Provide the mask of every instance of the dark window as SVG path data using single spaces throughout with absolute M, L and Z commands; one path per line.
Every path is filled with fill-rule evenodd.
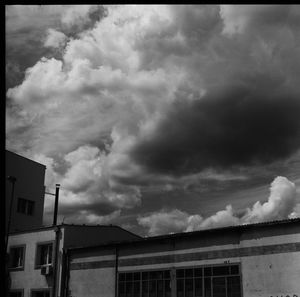
M 16 247 L 12 247 L 10 248 L 9 257 L 10 263 L 9 267 L 12 269 L 20 269 L 24 267 L 24 255 L 25 247 L 23 246 L 20 246 Z M 19 292 L 18 290 L 17 294 Z
M 18 213 L 22 213 L 23 214 L 32 216 L 34 212 L 34 201 L 29 200 L 22 198 L 18 198 L 17 211 Z
M 36 266 L 40 266 L 53 264 L 52 263 L 53 245 L 52 243 L 49 243 L 45 244 L 39 244 L 37 247 L 37 251 Z
M 210 267 L 205 267 L 204 270 L 204 276 L 211 276 L 212 274 L 212 268 Z
M 202 268 L 198 268 L 194 269 L 194 271 L 195 277 L 202 277 Z
M 148 281 L 143 281 L 142 284 L 142 297 L 148 297 Z
M 211 297 L 211 278 L 206 277 L 205 279 L 204 277 L 204 297 Z
M 215 266 L 217 267 L 213 267 L 213 275 L 216 276 L 225 275 L 229 275 L 229 268 L 231 267 L 227 266 Z
M 226 281 L 225 277 L 215 277 L 217 278 L 213 278 L 213 297 L 225 297 L 226 295 L 226 286 L 225 281 Z
M 230 267 L 231 269 L 231 274 L 239 274 L 239 266 L 237 265 L 232 266 Z
M 242 295 L 240 294 L 241 290 L 240 277 L 238 276 L 231 276 L 227 278 L 227 297 L 239 297 Z
M 165 293 L 164 297 L 170 297 L 171 295 L 171 281 L 168 279 L 164 281 L 164 287 Z
M 195 278 L 195 297 L 201 297 L 203 296 L 202 292 L 203 294 L 202 290 L 203 292 L 202 286 L 203 288 L 202 284 L 202 280 L 203 282 L 202 278 Z
M 134 280 L 140 280 L 140 274 L 141 273 L 137 272 L 133 274 L 134 278 Z
M 193 297 L 193 279 L 191 278 L 187 279 L 185 279 L 185 297 Z
M 125 282 L 119 282 L 119 297 L 125 297 Z
M 119 276 L 119 281 L 125 281 L 125 273 L 120 273 Z
M 177 297 L 241 297 L 241 290 L 239 270 L 239 265 L 222 265 L 218 266 L 201 267 L 182 269 L 176 269 L 176 285 Z
M 136 297 L 140 297 L 140 283 L 139 281 L 135 281 L 134 283 L 133 281 L 133 294 L 134 292 L 133 296 Z
M 238 265 L 218 265 L 220 266 L 192 267 L 184 269 L 182 268 L 176 270 L 176 279 L 171 280 L 171 270 L 144 271 L 140 272 L 125 272 L 119 273 L 118 282 L 118 297 L 171 297 L 171 287 L 176 288 L 176 297 L 241 297 L 240 270 Z
M 178 279 L 177 282 L 177 297 L 184 297 L 184 279 Z
M 13 290 L 9 292 L 9 297 L 23 297 L 23 290 Z
M 184 276 L 184 269 L 179 269 L 177 270 L 176 271 L 176 277 L 179 278 L 183 278 Z
M 137 272 L 119 273 L 118 288 L 118 296 L 121 297 L 171 297 L 170 272 L 171 271 L 163 270 L 161 271 Z
M 50 297 L 50 290 L 39 290 L 35 291 L 32 291 L 31 293 L 31 297 Z

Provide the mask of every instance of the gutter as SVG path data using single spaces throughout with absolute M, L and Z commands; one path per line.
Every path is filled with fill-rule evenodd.
M 67 297 L 69 294 L 69 286 L 70 268 L 70 254 L 68 249 L 64 249 L 63 252 L 63 270 L 64 270 L 62 274 L 62 282 L 61 293 L 61 297 Z
M 118 297 L 118 266 L 119 252 L 117 244 L 115 247 L 115 297 Z
M 57 284 L 58 268 L 58 264 L 59 246 L 59 239 L 61 232 L 59 225 L 54 228 L 55 234 L 55 248 L 54 261 L 53 278 L 52 295 L 52 297 L 56 297 L 57 295 Z

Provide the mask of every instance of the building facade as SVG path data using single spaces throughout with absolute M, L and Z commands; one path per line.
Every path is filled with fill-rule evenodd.
M 6 177 L 10 176 L 16 178 L 15 183 L 10 179 L 6 178 L 6 192 L 5 190 L 6 199 L 5 203 L 6 207 L 6 219 L 5 221 L 7 230 L 8 221 L 10 220 L 9 233 L 15 231 L 41 227 L 43 225 L 44 197 L 45 188 L 44 183 L 46 166 L 6 150 L 5 165 L 5 169 Z
M 66 278 L 66 263 L 65 250 L 74 247 L 82 247 L 107 243 L 112 243 L 118 241 L 124 241 L 136 239 L 140 237 L 121 228 L 116 226 L 97 226 L 75 225 L 64 224 L 55 226 L 39 228 L 11 233 L 9 237 L 8 246 L 9 259 L 8 266 L 10 276 L 9 297 L 55 297 L 64 295 L 64 281 Z
M 152 237 L 125 243 L 83 248 L 72 248 L 67 251 L 68 274 L 66 274 L 66 296 L 73 297 L 215 297 L 300 297 L 300 219 L 289 220 L 200 231 Z

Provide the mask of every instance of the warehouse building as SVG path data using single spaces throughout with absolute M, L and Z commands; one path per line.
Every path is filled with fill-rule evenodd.
M 300 297 L 300 218 L 287 220 L 206 230 L 152 237 L 124 242 L 96 246 L 71 248 L 66 250 L 66 263 L 68 272 L 64 283 L 63 296 L 76 297 L 204 297 Z

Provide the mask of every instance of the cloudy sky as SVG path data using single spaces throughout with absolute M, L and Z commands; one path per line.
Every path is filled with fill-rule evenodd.
M 35 6 L 6 6 L 6 148 L 46 165 L 46 190 L 54 192 L 56 182 L 61 184 L 58 222 L 94 224 L 117 224 L 141 235 L 153 235 L 289 218 L 300 216 L 300 6 L 268 5 L 249 6 L 225 5 L 192 6 L 188 5 L 158 6 L 128 5 L 114 6 L 81 5 L 77 6 L 59 5 Z M 52 222 L 53 196 L 45 196 L 44 222 L 48 224 Z

